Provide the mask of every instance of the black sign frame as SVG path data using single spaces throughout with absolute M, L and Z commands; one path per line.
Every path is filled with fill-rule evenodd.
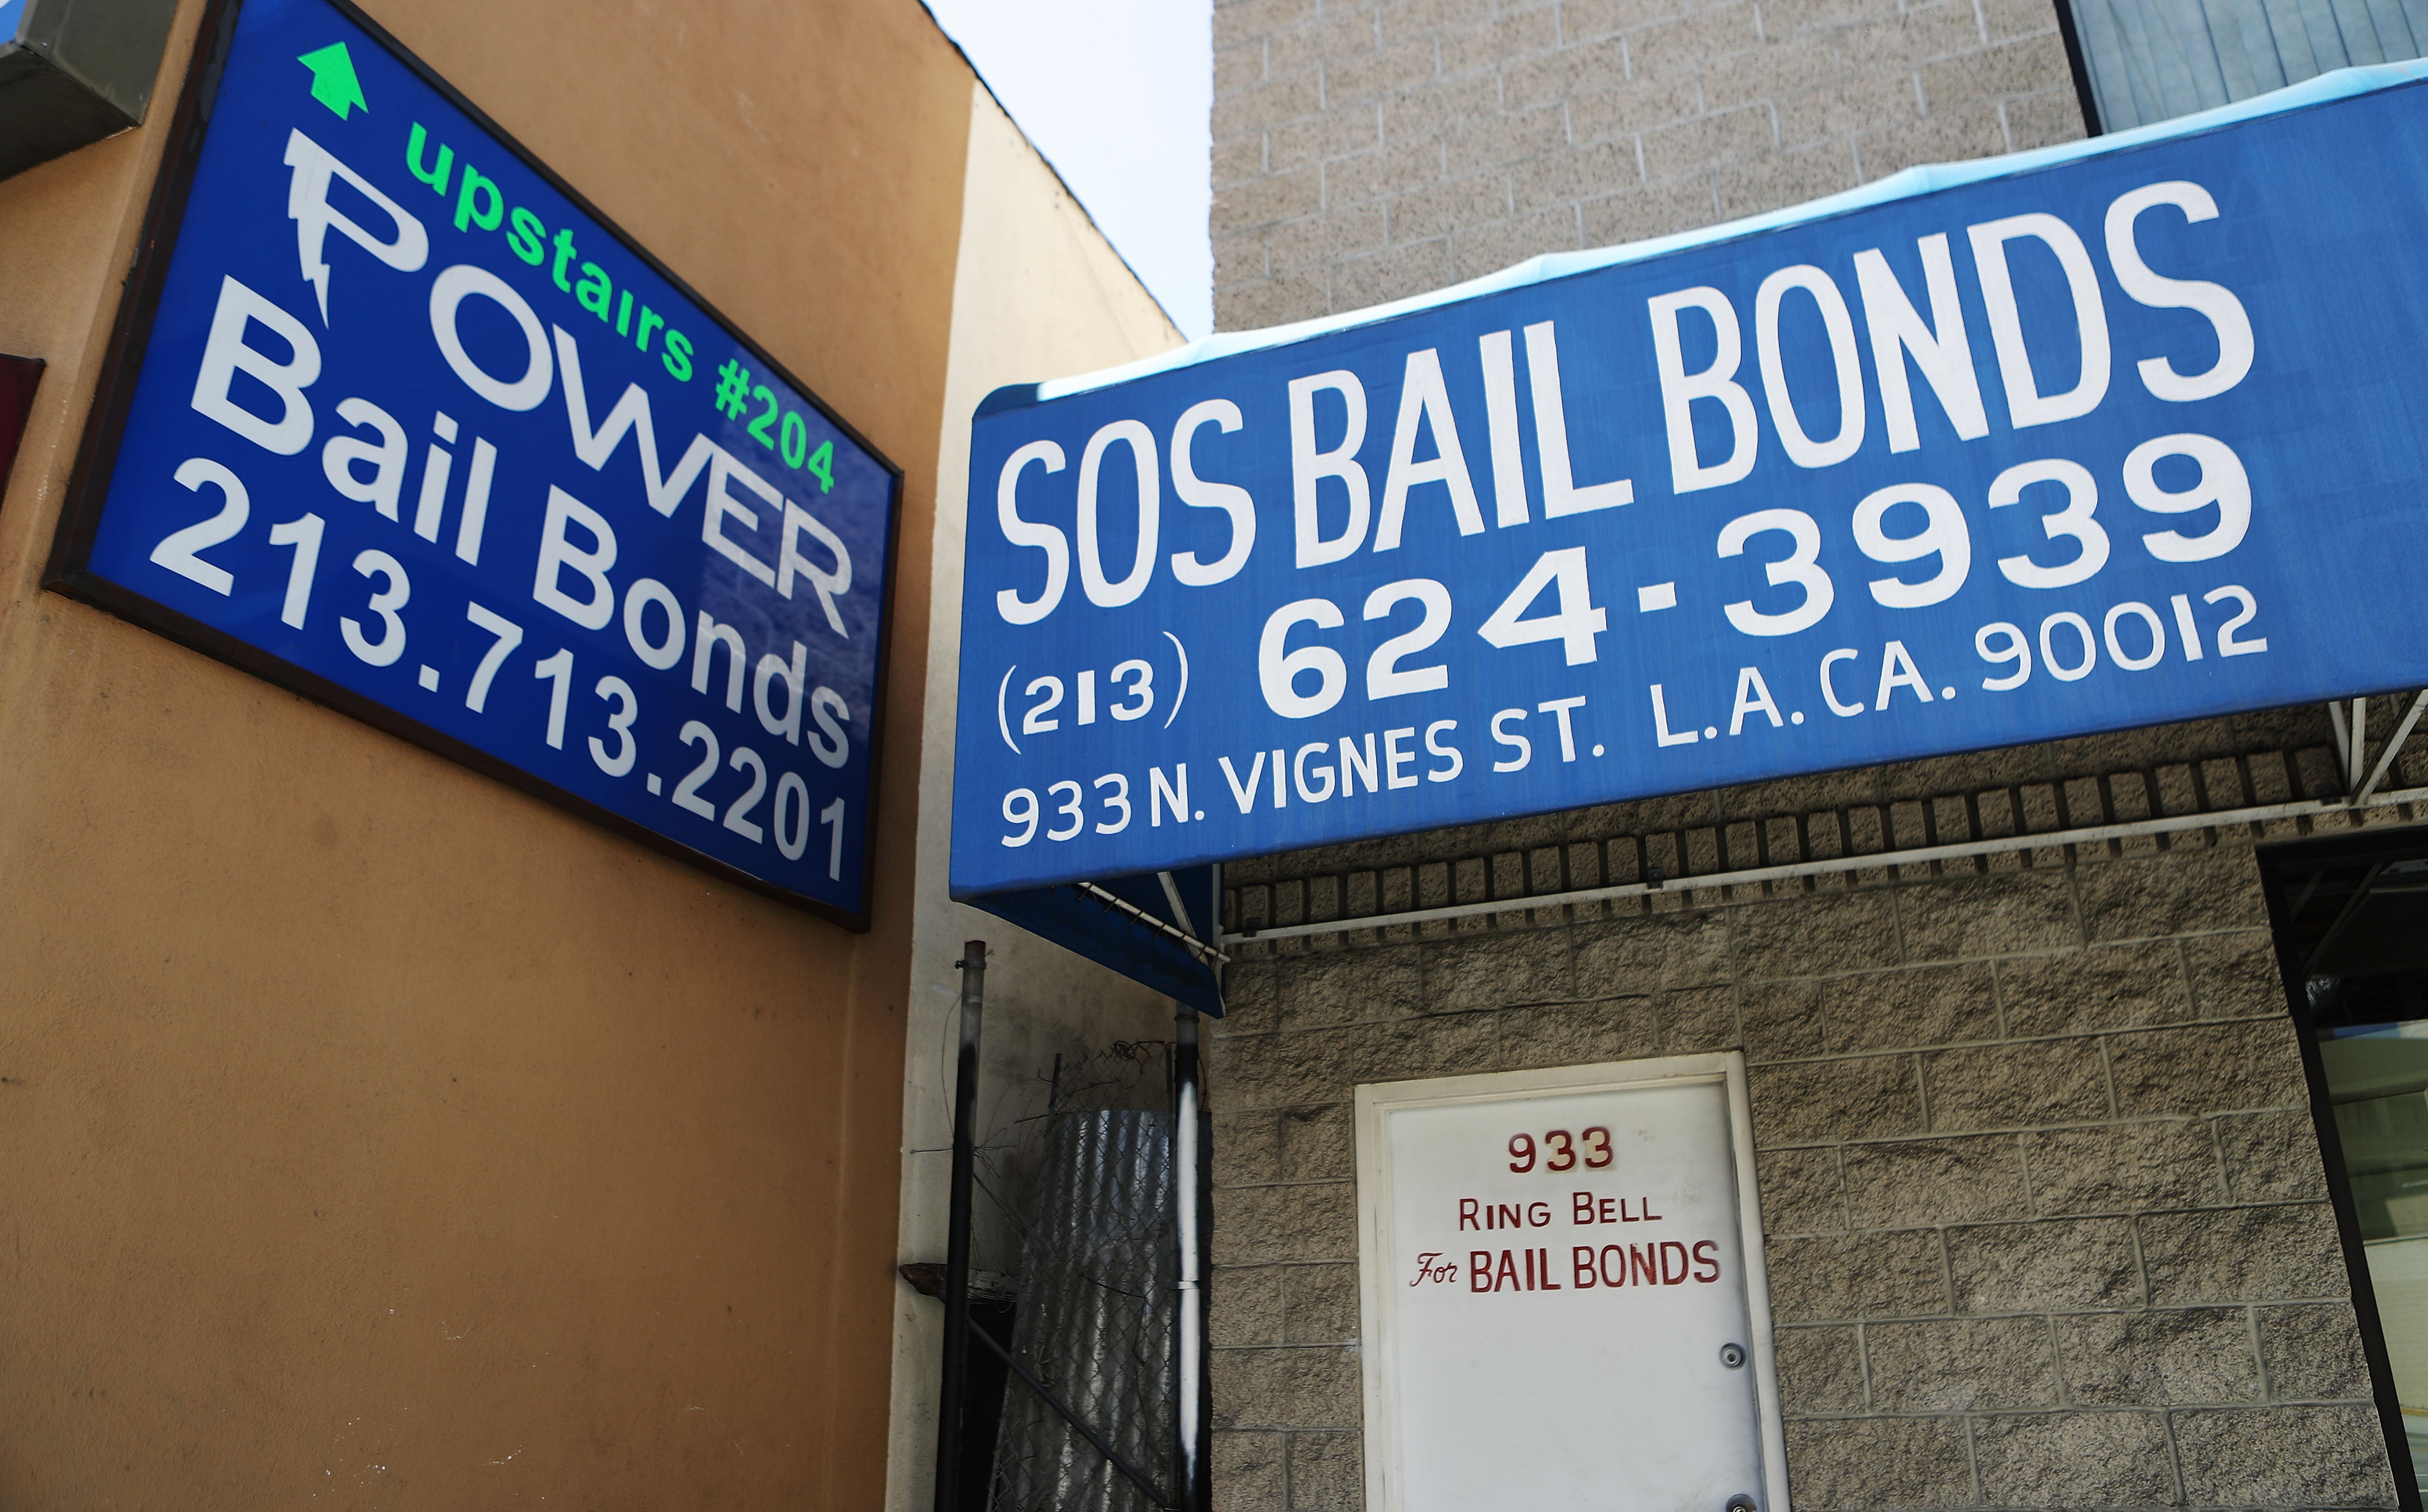
M 867 816 L 861 844 L 862 909 L 855 912 L 779 887 L 639 824 L 414 718 L 102 578 L 87 568 L 131 409 L 243 0 L 207 0 L 144 216 L 42 580 L 42 587 L 86 603 L 480 773 L 711 875 L 861 933 L 870 929 L 877 890 L 877 856 L 906 471 L 747 333 L 352 0 L 324 0 L 669 284 L 876 461 L 890 478 L 885 532 L 887 569 L 880 592 L 874 703 L 869 715 Z

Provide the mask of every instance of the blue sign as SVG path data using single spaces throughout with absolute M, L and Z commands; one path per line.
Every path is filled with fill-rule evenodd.
M 769 358 L 350 7 L 316 0 L 245 0 L 215 85 L 191 85 L 180 119 L 209 124 L 172 179 L 131 324 L 53 567 L 55 584 L 748 884 L 861 924 L 867 915 L 870 802 L 898 473 Z
M 2428 683 L 2428 642 L 2400 630 L 2428 610 L 2428 404 L 2418 371 L 2428 326 L 2428 96 L 2392 69 L 2239 113 L 1958 171 L 1940 170 L 1712 235 L 1549 263 L 1353 323 L 1213 341 L 1192 360 L 1056 395 L 999 394 L 975 426 L 951 884 L 968 895 Z

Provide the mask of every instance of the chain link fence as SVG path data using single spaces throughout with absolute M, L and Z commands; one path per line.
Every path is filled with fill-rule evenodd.
M 1121 1043 L 1076 1061 L 1058 1057 L 1048 1077 L 1045 1110 L 998 1131 L 979 1152 L 979 1186 L 1021 1236 L 1020 1274 L 1009 1343 L 1015 1359 L 1160 1489 L 1173 1486 L 1173 1344 L 1176 1272 L 1173 1233 L 1169 1046 L 1159 1042 Z M 1152 1512 L 1151 1500 L 1035 1391 L 1015 1376 L 1005 1382 L 987 1503 L 991 1512 Z

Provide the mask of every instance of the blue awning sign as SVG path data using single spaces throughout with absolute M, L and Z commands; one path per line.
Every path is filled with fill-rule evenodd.
M 1793 211 L 1637 248 L 1541 260 L 1466 288 L 1296 329 L 1222 337 L 1119 371 L 993 397 L 974 422 L 951 886 L 968 896 L 2428 683 L 2428 644 L 2387 629 L 2419 617 L 2428 527 L 2428 408 L 2414 369 L 2428 341 L 2428 101 L 2410 64 L 2338 76 L 2170 127 L 1908 176 Z

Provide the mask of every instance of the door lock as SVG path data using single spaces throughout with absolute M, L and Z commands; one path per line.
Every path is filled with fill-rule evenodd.
M 1732 1370 L 1742 1368 L 1747 1362 L 1747 1353 L 1742 1345 L 1732 1342 L 1722 1345 L 1719 1354 L 1720 1362 L 1726 1367 Z M 1729 1505 L 1733 1512 L 1737 1503 L 1731 1502 Z

